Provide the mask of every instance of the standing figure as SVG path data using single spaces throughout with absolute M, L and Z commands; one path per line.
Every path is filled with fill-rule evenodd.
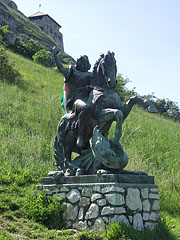
M 63 74 L 65 79 L 64 82 L 68 84 L 68 90 L 69 88 L 67 99 L 67 108 L 72 111 L 76 114 L 78 114 L 78 122 L 77 120 L 78 128 L 78 132 L 77 145 L 80 149 L 84 147 L 86 142 L 85 139 L 85 129 L 87 125 L 91 112 L 91 108 L 89 103 L 88 102 L 89 95 L 90 91 L 90 86 L 93 74 L 89 71 L 91 67 L 88 57 L 86 55 L 82 56 L 79 58 L 77 60 L 76 66 L 71 66 L 71 65 L 67 68 L 63 66 L 60 58 L 58 54 L 60 50 L 59 48 L 55 47 L 53 49 L 54 58 L 59 71 Z

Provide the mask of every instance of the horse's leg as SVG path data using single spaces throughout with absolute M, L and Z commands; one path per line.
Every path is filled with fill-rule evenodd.
M 152 113 L 156 113 L 157 111 L 156 107 L 149 101 L 144 99 L 137 96 L 134 96 L 130 98 L 123 107 L 122 110 L 124 116 L 123 121 L 126 119 L 132 109 L 132 107 L 136 104 L 138 104 L 144 107 L 144 108 L 148 108 L 148 111 Z
M 108 109 L 103 109 L 100 114 L 99 121 L 101 123 L 109 121 L 116 121 L 116 124 L 115 137 L 114 141 L 118 143 L 122 135 L 122 128 L 123 114 L 121 110 L 106 108 Z
M 61 142 L 59 142 L 58 137 L 59 136 L 56 136 L 54 142 L 54 157 L 56 161 L 56 165 L 57 167 L 60 171 L 63 170 L 64 170 L 64 154 L 63 147 Z
M 75 136 L 73 131 L 69 131 L 67 135 L 65 137 L 63 146 L 64 148 L 64 167 L 67 169 L 68 168 L 72 169 L 73 168 L 77 170 L 79 167 L 74 164 L 71 160 L 71 155 L 74 147 L 76 143 L 76 141 Z
M 74 104 L 76 111 L 79 115 L 78 116 L 78 132 L 77 145 L 79 148 L 83 148 L 86 144 L 88 140 L 87 137 L 87 128 L 89 121 L 89 119 L 91 115 L 91 109 L 89 105 L 85 102 L 80 99 L 77 99 Z

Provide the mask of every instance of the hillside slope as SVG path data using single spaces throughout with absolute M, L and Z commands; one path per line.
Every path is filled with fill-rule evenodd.
M 26 236 L 30 236 L 32 222 L 27 222 L 24 217 L 21 209 L 25 200 L 27 195 L 32 191 L 32 187 L 39 182 L 40 178 L 47 175 L 48 171 L 56 169 L 53 157 L 53 143 L 56 132 L 57 124 L 63 113 L 61 106 L 61 100 L 63 84 L 63 76 L 55 70 L 41 66 L 10 52 L 7 52 L 8 56 L 16 62 L 16 67 L 24 77 L 24 85 L 16 85 L 5 83 L 0 80 L 0 157 L 1 161 L 0 176 L 0 220 L 1 226 L 0 231 L 3 230 L 5 235 L 13 232 Z M 137 170 L 144 171 L 155 176 L 155 181 L 159 187 L 161 202 L 161 218 L 166 220 L 170 228 L 177 237 L 180 237 L 180 204 L 180 149 L 179 145 L 180 141 L 180 124 L 164 119 L 157 115 L 152 115 L 139 108 L 134 108 L 132 112 L 123 125 L 123 132 L 122 143 L 129 157 L 128 170 Z M 41 230 L 38 231 L 39 239 L 45 239 Z M 33 225 L 34 229 L 43 227 Z M 109 134 L 113 136 L 113 128 Z M 38 238 L 35 234 L 32 238 Z M 16 230 L 11 231 L 16 227 Z

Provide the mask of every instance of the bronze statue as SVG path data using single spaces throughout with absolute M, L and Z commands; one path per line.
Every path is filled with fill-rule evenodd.
M 59 50 L 56 46 L 53 50 L 55 61 L 59 71 L 64 75 L 66 84 L 67 82 L 70 90 L 68 96 L 67 108 L 70 110 L 73 110 L 75 114 L 78 114 L 78 131 L 77 146 L 81 148 L 85 145 L 84 141 L 85 137 L 85 123 L 87 123 L 89 117 L 90 111 L 90 107 L 88 103 L 88 99 L 90 90 L 89 86 L 90 86 L 92 78 L 92 73 L 88 71 L 91 67 L 88 57 L 85 55 L 77 59 L 77 63 L 75 67 L 71 66 L 68 67 L 70 68 L 66 68 L 62 65 L 60 57 L 57 55 L 59 51 Z
M 152 103 L 137 96 L 131 98 L 127 103 L 122 106 L 120 96 L 114 91 L 117 83 L 116 76 L 117 72 L 116 61 L 114 57 L 114 53 L 109 51 L 105 54 L 102 54 L 95 64 L 93 69 L 93 73 L 88 72 L 90 65 L 87 56 L 83 57 L 82 61 L 77 61 L 76 67 L 64 68 L 57 54 L 57 49 L 53 49 L 56 63 L 60 72 L 64 74 L 66 82 L 74 88 L 74 97 L 71 92 L 71 105 L 72 112 L 62 117 L 58 126 L 58 129 L 54 144 L 54 154 L 57 166 L 62 175 L 97 174 L 99 171 L 107 173 L 118 173 L 127 172 L 123 170 L 128 162 L 128 158 L 121 145 L 120 140 L 122 133 L 122 124 L 130 112 L 133 106 L 137 103 L 147 108 L 149 112 L 157 112 L 157 110 Z M 113 121 L 116 121 L 116 125 L 114 138 L 108 139 L 108 131 Z M 71 160 L 71 152 L 75 152 L 80 155 L 73 160 Z

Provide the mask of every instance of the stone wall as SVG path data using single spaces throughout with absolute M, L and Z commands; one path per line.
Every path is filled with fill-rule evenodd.
M 3 2 L 14 10 L 16 11 L 26 18 L 26 17 L 22 12 L 18 10 L 18 7 L 14 1 L 8 0 L 2 0 L 2 2 Z
M 47 35 L 51 36 L 54 41 L 56 42 L 57 46 L 64 50 L 63 37 L 62 33 L 60 31 L 60 26 L 50 17 L 47 14 L 45 15 L 34 17 L 29 17 L 30 21 L 34 23 L 40 27 L 42 31 L 44 31 Z
M 55 183 L 51 184 L 43 180 L 47 184 L 42 184 L 37 187 L 38 191 L 46 191 L 49 196 L 56 195 L 63 198 L 67 205 L 67 209 L 64 214 L 65 226 L 67 228 L 74 228 L 79 230 L 90 229 L 95 229 L 106 228 L 111 221 L 116 221 L 123 222 L 129 226 L 133 226 L 135 229 L 142 230 L 147 228 L 151 230 L 156 226 L 160 215 L 159 197 L 157 185 L 150 183 L 90 183 L 70 184 L 72 183 L 64 184 Z

